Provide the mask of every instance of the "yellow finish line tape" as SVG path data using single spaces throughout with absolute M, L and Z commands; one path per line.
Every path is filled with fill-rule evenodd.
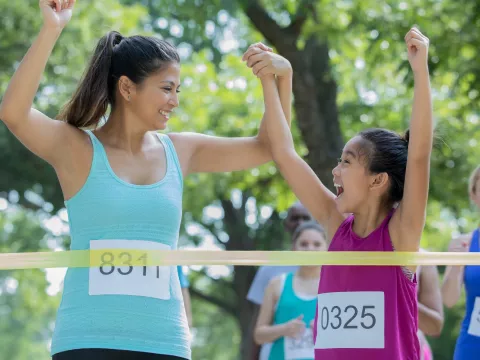
M 80 268 L 111 266 L 121 267 L 136 266 L 213 265 L 232 265 L 249 266 L 272 265 L 374 265 L 378 266 L 421 265 L 480 265 L 480 253 L 417 252 L 325 252 L 303 251 L 214 251 L 192 250 L 144 250 L 116 249 L 84 250 L 49 252 L 17 253 L 0 253 L 0 270 L 43 268 L 61 268 L 65 267 Z

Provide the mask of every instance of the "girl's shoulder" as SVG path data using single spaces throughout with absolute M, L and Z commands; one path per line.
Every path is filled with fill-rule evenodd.
M 287 274 L 283 273 L 272 278 L 269 283 L 268 288 L 268 289 L 274 296 L 276 300 L 278 300 L 283 290 L 284 285 Z

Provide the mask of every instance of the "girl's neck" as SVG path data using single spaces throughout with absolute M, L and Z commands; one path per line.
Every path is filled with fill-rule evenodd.
M 391 207 L 378 207 L 376 208 L 367 208 L 366 211 L 357 213 L 354 214 L 354 220 L 352 228 L 354 233 L 358 236 L 364 238 L 366 237 L 378 228 L 388 215 L 392 209 Z
M 301 278 L 305 280 L 311 280 L 318 279 L 320 275 L 321 267 L 322 266 L 300 266 L 297 272 L 297 275 Z

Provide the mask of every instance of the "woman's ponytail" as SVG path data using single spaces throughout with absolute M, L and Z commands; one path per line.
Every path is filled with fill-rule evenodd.
M 123 40 L 123 36 L 119 33 L 115 31 L 111 31 L 101 38 L 98 43 L 89 64 L 84 73 L 80 83 L 71 99 L 61 110 L 57 118 L 66 122 L 69 124 L 78 128 L 86 128 L 95 127 L 106 113 L 109 105 L 113 103 L 115 81 L 111 77 L 111 65 L 115 47 Z

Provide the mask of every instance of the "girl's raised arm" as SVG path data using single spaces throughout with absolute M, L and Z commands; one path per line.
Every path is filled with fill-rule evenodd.
M 404 38 L 408 49 L 408 58 L 414 74 L 414 95 L 408 143 L 408 157 L 405 178 L 404 195 L 398 209 L 392 218 L 390 225 L 392 240 L 397 251 L 418 251 L 426 217 L 426 209 L 428 197 L 430 170 L 430 161 L 433 139 L 433 115 L 428 66 L 428 53 L 429 41 L 417 28 L 412 28 Z
M 273 158 L 281 173 L 292 189 L 295 194 L 316 219 L 320 223 L 326 228 L 329 242 L 334 234 L 344 219 L 343 215 L 337 210 L 335 200 L 336 196 L 327 188 L 325 187 L 307 163 L 296 153 L 291 132 L 284 115 L 274 77 L 272 76 L 265 76 L 261 78 L 264 94 L 265 108 L 265 115 L 267 126 L 267 132 Z

